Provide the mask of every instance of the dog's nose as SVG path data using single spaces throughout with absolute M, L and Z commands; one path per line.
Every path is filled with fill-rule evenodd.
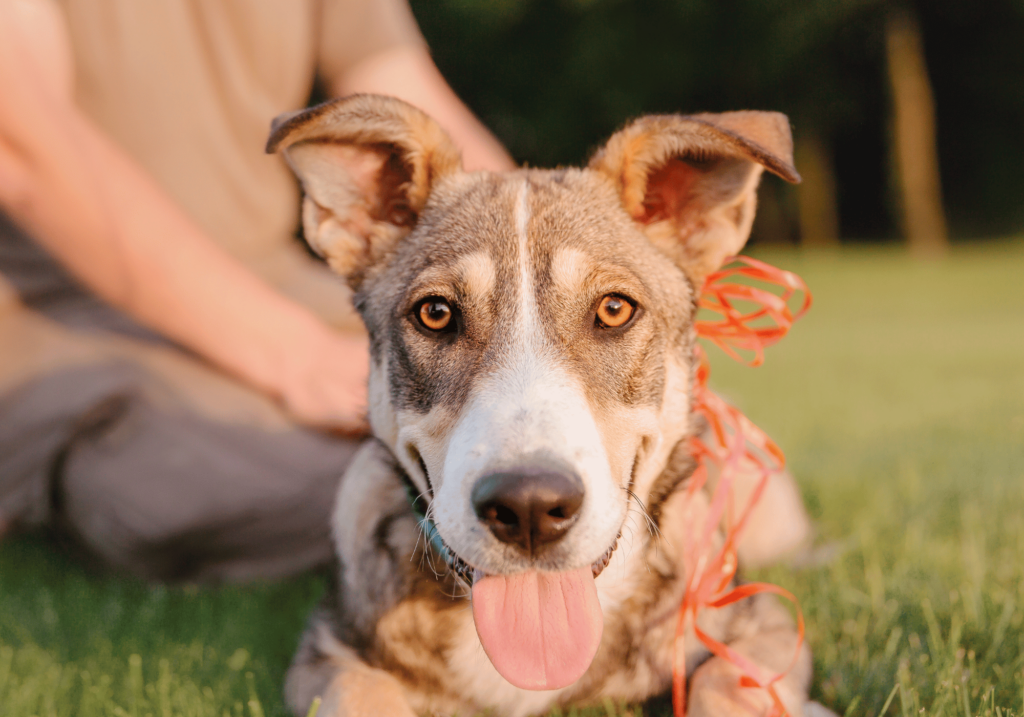
M 575 521 L 584 498 L 584 489 L 581 479 L 573 473 L 523 470 L 492 473 L 479 479 L 473 489 L 471 498 L 477 516 L 500 541 L 518 546 L 531 555 L 561 537 Z

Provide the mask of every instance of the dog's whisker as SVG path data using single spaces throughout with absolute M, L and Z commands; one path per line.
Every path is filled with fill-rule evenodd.
M 636 521 L 635 516 L 632 511 L 626 515 L 630 523 L 630 525 L 634 532 L 637 530 L 637 525 Z
M 428 568 L 438 582 L 444 582 L 449 575 L 454 578 L 453 583 L 457 583 L 467 589 L 473 583 L 470 576 L 472 568 L 468 565 L 446 545 L 432 518 L 433 512 L 433 504 L 429 503 L 419 520 L 420 529 L 416 539 L 416 549 L 418 549 L 420 538 L 424 541 L 420 562 L 420 569 Z M 448 597 L 455 598 L 459 595 L 453 594 Z M 440 560 L 441 568 L 437 567 Z
M 650 515 L 643 502 L 635 492 L 628 488 L 626 488 L 627 493 L 636 501 L 637 506 L 647 523 L 648 529 L 652 536 L 653 537 L 657 537 L 660 535 L 660 531 L 656 523 Z
M 428 553 L 429 542 L 431 537 L 423 527 L 423 522 L 421 519 L 420 524 L 421 529 L 417 532 L 416 541 L 413 547 L 413 551 L 410 556 L 410 563 L 419 552 L 420 558 L 418 568 L 422 570 L 424 568 L 425 562 L 429 562 Z M 433 530 L 434 524 L 431 517 L 433 509 L 432 503 L 425 499 L 429 496 L 424 492 L 419 492 L 412 501 L 412 505 L 422 504 L 426 504 L 426 510 L 424 513 L 424 518 Z M 436 577 L 440 577 L 438 574 L 431 561 L 430 568 Z M 424 542 L 423 549 L 420 551 L 420 544 L 421 538 Z
M 420 563 L 419 567 L 422 568 L 426 553 L 425 549 L 426 545 L 424 531 L 422 530 L 417 531 L 416 538 L 413 548 L 413 550 L 409 558 L 410 562 L 414 560 L 416 555 L 420 554 Z M 424 550 L 420 550 L 421 540 L 424 541 Z
M 630 488 L 624 486 L 623 491 L 628 495 L 625 517 L 620 534 L 624 534 L 628 528 L 628 543 L 625 549 L 627 557 L 633 555 L 634 542 L 638 532 L 638 526 L 633 513 L 638 512 L 644 519 L 646 531 L 655 538 L 660 535 L 657 526 L 651 518 L 642 501 Z M 646 569 L 650 573 L 650 565 L 647 557 L 646 550 L 642 550 L 641 557 Z
M 632 553 L 634 532 L 632 527 L 624 524 L 623 527 L 623 537 L 625 537 L 627 543 L 626 548 L 626 552 L 627 556 Z M 625 533 L 628 528 L 628 535 Z
M 425 526 L 421 523 L 422 532 L 425 542 L 423 553 L 423 559 L 436 579 L 441 580 L 446 575 L 442 572 L 439 572 L 436 566 L 436 562 L 433 557 L 430 547 L 433 538 L 437 533 L 436 525 L 432 521 L 428 521 Z M 428 507 L 428 513 L 431 511 Z

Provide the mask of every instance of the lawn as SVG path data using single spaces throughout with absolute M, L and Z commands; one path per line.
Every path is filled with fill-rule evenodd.
M 816 663 L 814 697 L 846 717 L 898 715 L 1024 716 L 1024 240 L 959 248 L 941 263 L 915 263 L 893 249 L 860 249 L 825 255 L 770 253 L 761 257 L 801 274 L 815 293 L 815 308 L 757 369 L 742 368 L 712 348 L 713 382 L 784 447 L 831 559 L 808 567 L 776 568 L 757 575 L 793 590 L 800 598 Z M 306 615 L 324 586 L 324 577 L 311 574 L 282 584 L 221 588 L 166 588 L 91 573 L 48 538 L 29 536 L 0 542 L 0 716 L 259 716 L 284 715 L 279 688 Z M 646 714 L 667 714 L 662 707 L 648 707 Z

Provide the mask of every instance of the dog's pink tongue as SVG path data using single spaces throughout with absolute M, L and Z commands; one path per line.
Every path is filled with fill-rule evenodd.
M 472 606 L 476 628 L 485 652 L 498 672 L 510 683 L 521 688 L 535 690 L 558 689 L 574 683 L 589 667 L 596 653 L 603 630 L 603 617 L 599 603 L 591 567 L 587 566 L 578 570 L 559 573 L 528 572 L 507 576 L 487 576 L 475 581 L 472 590 Z

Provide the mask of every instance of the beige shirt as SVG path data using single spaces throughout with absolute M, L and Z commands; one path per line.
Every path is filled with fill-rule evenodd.
M 263 152 L 271 120 L 278 114 L 305 106 L 317 74 L 329 84 L 362 58 L 395 46 L 424 43 L 405 0 L 60 0 L 68 21 L 76 67 L 76 97 L 82 109 L 141 164 L 212 238 L 264 277 L 330 320 L 340 320 L 336 312 L 346 313 L 348 301 L 337 280 L 309 258 L 292 237 L 298 223 L 299 196 L 296 182 L 280 158 Z

